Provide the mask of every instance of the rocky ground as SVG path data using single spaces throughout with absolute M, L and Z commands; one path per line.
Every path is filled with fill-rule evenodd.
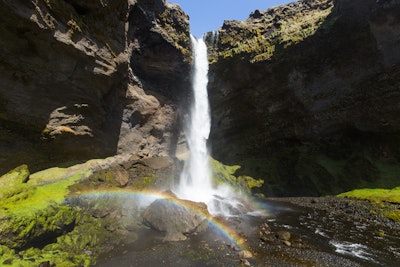
M 232 241 L 224 236 L 210 224 L 209 228 L 205 231 L 180 242 L 160 242 L 163 238 L 163 234 L 149 230 L 139 238 L 137 243 L 120 249 L 103 256 L 96 266 L 142 266 L 146 265 L 203 266 L 393 266 L 400 258 L 399 240 L 397 234 L 400 229 L 400 224 L 385 218 L 382 214 L 388 210 L 399 209 L 399 205 L 386 203 L 382 205 L 378 205 L 365 201 L 335 197 L 322 197 L 320 198 L 290 198 L 268 199 L 266 208 L 270 211 L 267 217 L 238 216 L 225 219 L 224 224 L 236 233 L 236 240 Z M 352 252 L 351 247 L 343 247 L 344 252 L 338 252 L 334 242 L 360 245 L 360 249 Z
M 400 228 L 400 223 L 389 219 L 384 216 L 388 211 L 399 210 L 400 204 L 384 203 L 377 204 L 366 201 L 331 196 L 327 197 L 311 198 L 306 197 L 298 198 L 284 198 L 270 199 L 274 205 L 288 207 L 290 211 L 285 211 L 278 215 L 276 220 L 267 221 L 259 226 L 259 236 L 257 254 L 268 256 L 262 260 L 266 265 L 259 266 L 382 266 L 391 266 L 400 260 L 400 251 L 398 235 Z M 360 244 L 370 247 L 357 256 L 351 254 L 351 250 L 337 254 L 332 246 L 334 240 L 342 240 L 344 244 Z M 386 251 L 386 254 L 379 254 L 379 250 Z M 255 248 L 258 243 L 253 243 Z

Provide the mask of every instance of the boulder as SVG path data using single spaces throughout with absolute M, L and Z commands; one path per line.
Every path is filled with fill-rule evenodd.
M 176 197 L 155 200 L 143 213 L 143 218 L 146 224 L 159 231 L 165 233 L 164 241 L 178 241 L 187 239 L 186 235 L 201 232 L 206 225 L 206 220 L 209 215 L 206 204 L 202 203 L 198 203 L 186 200 L 177 199 Z

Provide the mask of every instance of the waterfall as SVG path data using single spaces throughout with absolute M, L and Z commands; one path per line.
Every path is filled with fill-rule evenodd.
M 216 47 L 218 45 L 219 39 L 219 30 L 213 30 L 211 34 L 211 42 L 213 47 Z
M 208 60 L 207 47 L 203 39 L 197 39 L 191 36 L 194 55 L 194 64 L 192 81 L 193 101 L 190 113 L 190 118 L 185 129 L 185 133 L 188 146 L 190 152 L 189 157 L 186 161 L 180 177 L 179 185 L 173 190 L 179 198 L 206 203 L 209 211 L 213 215 L 220 214 L 226 216 L 231 216 L 234 209 L 237 212 L 242 204 L 238 201 L 237 196 L 228 186 L 220 185 L 217 187 L 213 185 L 212 174 L 210 166 L 210 158 L 207 146 L 207 141 L 210 133 L 211 123 L 207 88 L 208 82 Z
M 180 177 L 180 181 L 177 193 L 181 198 L 208 203 L 213 198 L 213 189 L 211 177 L 211 173 L 209 163 L 209 155 L 207 147 L 207 141 L 209 136 L 211 124 L 207 89 L 208 79 L 208 66 L 207 49 L 206 45 L 202 39 L 197 39 L 191 35 L 194 54 L 194 68 L 192 80 L 193 102 L 191 109 L 189 122 L 185 131 L 188 145 L 190 153 Z

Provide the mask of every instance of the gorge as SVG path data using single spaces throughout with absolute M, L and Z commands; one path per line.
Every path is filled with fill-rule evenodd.
M 226 21 L 218 30 L 205 34 L 203 42 L 190 36 L 189 18 L 177 5 L 161 0 L 120 0 L 112 1 L 40 0 L 36 1 L 2 0 L 0 7 L 0 165 L 0 266 L 148 266 L 152 265 L 195 266 L 392 266 L 400 260 L 399 220 L 400 128 L 399 112 L 400 82 L 400 1 L 393 0 L 302 0 L 263 11 L 255 10 L 246 21 Z M 244 197 L 240 202 L 231 192 Z M 342 193 L 341 197 L 323 197 Z M 169 240 L 184 240 L 173 244 Z

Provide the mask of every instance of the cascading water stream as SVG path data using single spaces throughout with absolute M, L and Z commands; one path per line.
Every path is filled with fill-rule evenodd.
M 178 194 L 183 198 L 195 201 L 200 201 L 207 202 L 211 197 L 207 192 L 212 192 L 211 173 L 209 165 L 207 142 L 210 131 L 210 118 L 208 98 L 207 88 L 208 80 L 208 67 L 207 50 L 206 45 L 202 39 L 197 39 L 191 36 L 194 54 L 194 67 L 192 88 L 194 96 L 194 102 L 191 109 L 189 124 L 186 130 L 186 137 L 190 153 L 189 157 L 185 164 L 183 172 L 181 173 L 180 182 L 178 190 Z
M 207 89 L 208 79 L 208 65 L 207 48 L 203 39 L 197 39 L 191 35 L 194 54 L 194 67 L 192 88 L 194 97 L 194 102 L 191 109 L 190 119 L 186 129 L 186 137 L 190 153 L 180 177 L 180 182 L 176 192 L 179 197 L 183 199 L 187 199 L 198 202 L 203 202 L 207 204 L 209 210 L 212 214 L 219 213 L 223 213 L 217 202 L 226 197 L 229 190 L 220 188 L 213 187 L 209 162 L 209 153 L 207 147 L 207 142 L 210 132 L 211 123 Z

